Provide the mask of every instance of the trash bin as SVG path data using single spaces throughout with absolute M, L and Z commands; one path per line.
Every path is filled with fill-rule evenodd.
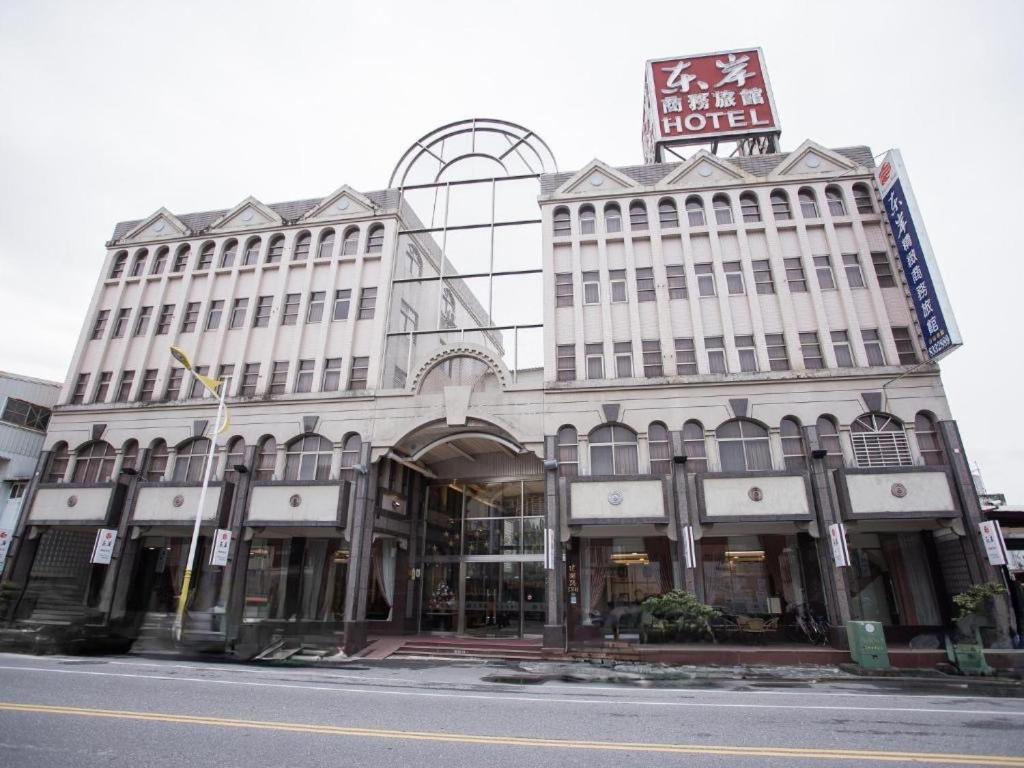
M 875 669 L 885 669 L 890 667 L 883 627 L 880 622 L 866 621 L 851 621 L 846 625 L 851 657 L 860 667 Z

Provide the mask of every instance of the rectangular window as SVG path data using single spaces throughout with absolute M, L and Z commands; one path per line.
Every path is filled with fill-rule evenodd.
M 834 275 L 832 269 L 830 257 L 827 255 L 813 257 L 814 264 L 819 285 L 822 290 L 834 290 L 836 286 Z
M 883 288 L 890 287 L 895 287 L 896 283 L 890 260 L 885 252 L 872 252 L 871 257 L 876 276 L 879 286 Z
M 135 375 L 135 370 L 124 370 L 121 375 L 118 386 L 115 398 L 115 402 L 128 402 Z
M 236 298 L 233 303 L 229 324 L 230 329 L 240 328 L 244 326 L 248 303 L 248 298 Z
M 745 293 L 742 271 L 739 261 L 728 261 L 723 264 L 727 284 L 727 288 L 730 295 L 741 295 Z
M 210 243 L 204 246 L 200 252 L 197 264 L 197 271 L 209 270 L 212 265 L 214 254 L 214 245 Z
M 203 384 L 194 376 L 191 379 L 190 388 L 188 398 L 195 399 L 209 397 L 209 392 Z M 208 374 L 209 370 L 209 366 L 194 366 L 195 373 L 204 376 Z
M 859 261 L 859 256 L 856 254 L 843 254 L 843 261 L 848 283 L 851 288 L 865 288 L 865 282 L 862 270 Z
M 817 332 L 804 332 L 799 334 L 799 339 L 801 347 L 801 352 L 806 369 L 820 369 L 824 367 L 824 363 Z
M 186 333 L 194 332 L 197 326 L 200 307 L 200 302 L 190 302 L 186 304 L 186 308 L 182 319 L 181 332 Z
M 326 294 L 324 291 L 315 291 L 310 293 L 306 322 L 309 323 L 318 323 L 322 321 Z
M 91 334 L 91 339 L 95 340 L 101 338 L 105 329 L 109 314 L 109 310 L 100 310 L 96 316 Z
M 656 298 L 654 277 L 652 268 L 637 268 L 636 273 L 638 302 L 654 302 Z
M 664 374 L 660 340 L 643 340 L 642 345 L 644 376 L 647 378 L 662 377 Z
M 217 374 L 217 379 L 222 382 L 225 397 L 227 397 L 233 388 L 234 366 L 233 364 L 221 364 Z
M 400 314 L 401 322 L 398 330 L 407 333 L 418 329 L 418 313 L 403 299 L 400 304 Z
M 575 344 L 557 345 L 557 364 L 556 379 L 559 381 L 570 381 L 575 380 L 576 376 L 575 361 Z
M 71 404 L 83 404 L 85 400 L 90 374 L 86 373 L 80 373 L 77 377 L 72 395 L 70 400 Z
M 908 327 L 893 327 L 892 331 L 897 350 L 899 361 L 901 365 L 911 365 L 919 362 L 917 353 L 912 336 Z
M 793 257 L 791 258 L 785 258 L 784 261 L 788 286 L 791 292 L 807 292 L 807 284 L 805 274 L 800 257 Z
M 696 264 L 694 267 L 697 278 L 699 296 L 704 297 L 716 296 L 713 268 L 711 264 Z
M 687 294 L 685 267 L 682 265 L 669 265 L 666 267 L 668 294 L 670 299 L 687 299 Z
M 734 337 L 739 359 L 741 372 L 755 372 L 758 370 L 755 346 L 753 336 L 748 335 Z
M 170 331 L 173 321 L 174 309 L 174 305 L 167 304 L 162 307 L 156 330 L 156 335 L 167 335 Z
M 627 301 L 625 270 L 610 270 L 609 275 L 611 299 L 612 303 L 619 303 Z
M 348 390 L 363 390 L 367 388 L 369 357 L 353 357 Z
M 761 221 L 757 199 L 752 193 L 741 195 L 740 199 L 742 216 L 744 223 L 754 223 Z
M 48 408 L 34 404 L 24 400 L 8 397 L 5 404 L 0 420 L 30 429 L 40 431 L 46 431 L 52 413 Z
M 243 369 L 243 373 L 239 388 L 238 395 L 244 397 L 251 397 L 256 395 L 259 375 L 260 363 L 246 363 Z
M 573 306 L 573 296 L 572 273 L 555 273 L 556 300 L 556 306 L 559 307 Z
M 189 253 L 188 246 L 184 246 L 178 250 L 175 256 L 171 271 L 175 273 L 184 271 L 187 265 Z
M 613 349 L 614 353 L 617 377 L 622 378 L 631 378 L 633 375 L 632 346 L 631 342 L 615 342 Z
M 283 325 L 296 325 L 299 312 L 300 293 L 290 293 L 285 295 L 281 323 Z
M 282 260 L 285 240 L 283 236 L 278 236 L 272 240 L 269 246 L 266 263 L 277 263 Z
M 447 285 L 442 292 L 442 301 L 440 323 L 440 328 L 456 328 L 455 315 L 455 300 L 453 291 Z
M 295 385 L 295 392 L 300 393 L 307 393 L 312 391 L 312 387 L 315 361 L 310 358 L 305 360 L 300 360 Z
M 111 338 L 121 338 L 124 334 L 127 327 L 130 314 L 130 308 L 122 308 L 118 310 L 112 329 Z
M 273 301 L 273 296 L 259 296 L 254 315 L 253 327 L 268 327 L 269 325 Z
M 9 500 L 16 500 L 23 497 L 28 483 L 25 481 L 10 481 L 10 489 Z
M 165 391 L 164 400 L 175 400 L 179 399 L 184 373 L 184 369 L 174 365 L 170 370 Z
M 708 337 L 704 339 L 708 360 L 709 371 L 713 374 L 725 374 L 727 371 L 725 350 L 723 337 Z
M 275 361 L 272 366 L 271 379 L 269 385 L 269 394 L 273 395 L 284 394 L 286 389 L 289 365 L 288 361 Z
M 587 271 L 582 273 L 584 300 L 584 304 L 598 304 L 600 301 L 600 288 L 598 272 L 594 271 Z
M 222 317 L 225 301 L 223 300 L 212 300 L 208 309 L 206 325 L 206 330 L 214 330 L 218 328 Z
M 604 360 L 603 343 L 590 343 L 585 345 L 585 354 L 588 379 L 604 379 Z
M 329 392 L 334 392 L 340 389 L 342 370 L 342 358 L 327 358 L 325 362 L 322 385 L 322 391 Z
M 690 375 L 698 373 L 698 368 L 694 343 L 692 338 L 676 338 L 674 341 L 676 361 L 676 372 L 680 375 Z
M 336 290 L 333 311 L 332 319 L 336 321 L 339 320 L 344 320 L 348 317 L 351 299 L 351 289 Z
M 165 247 L 157 251 L 152 265 L 150 271 L 150 275 L 157 275 L 162 273 L 166 265 L 169 250 Z
M 144 336 L 148 331 L 148 326 L 152 316 L 153 306 L 144 306 L 140 308 L 134 327 L 133 336 Z
M 754 260 L 752 263 L 756 292 L 763 295 L 771 294 L 775 294 L 775 287 L 769 260 Z
M 102 403 L 106 401 L 108 394 L 112 378 L 112 371 L 105 371 L 100 373 L 93 399 L 94 403 Z
M 358 314 L 358 320 L 372 319 L 374 317 L 377 292 L 377 287 L 366 287 L 361 290 Z
M 766 334 L 765 338 L 770 370 L 777 371 L 790 370 L 790 363 L 788 357 L 788 353 L 783 334 Z
M 848 332 L 844 330 L 841 331 L 832 331 L 831 334 L 833 349 L 838 367 L 854 367 Z
M 297 238 L 293 250 L 292 261 L 304 261 L 308 259 L 311 245 L 311 237 L 308 233 L 304 233 Z
M 885 366 L 885 361 L 879 333 L 877 329 L 862 329 L 861 333 L 868 362 L 870 366 Z

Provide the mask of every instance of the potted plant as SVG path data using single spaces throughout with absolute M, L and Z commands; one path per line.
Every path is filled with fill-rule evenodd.
M 641 634 L 641 642 L 663 642 L 672 640 L 689 641 L 703 641 L 712 637 L 708 624 L 708 620 L 718 615 L 717 610 L 700 602 L 692 593 L 682 590 L 672 590 L 664 594 L 649 597 L 642 603 Z
M 953 602 L 957 609 L 957 614 L 954 620 L 956 627 L 956 633 L 951 649 L 946 648 L 950 658 L 964 674 L 992 674 L 993 670 L 985 660 L 981 635 L 981 628 L 992 625 L 989 616 L 994 598 L 1005 593 L 1007 589 L 994 581 L 971 586 L 968 590 L 953 597 Z

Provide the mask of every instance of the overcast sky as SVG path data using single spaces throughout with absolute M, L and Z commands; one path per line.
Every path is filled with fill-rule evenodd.
M 902 149 L 966 344 L 942 363 L 944 382 L 971 459 L 981 466 L 988 487 L 1024 504 L 1024 448 L 1021 423 L 1021 255 L 1014 232 L 1020 227 L 1024 80 L 1024 3 L 1016 2 L 655 2 L 322 2 L 58 2 L 0 0 L 0 369 L 63 381 L 114 223 L 144 217 L 163 205 L 177 213 L 231 207 L 250 194 L 268 203 L 324 195 L 345 183 L 363 191 L 383 188 L 399 155 L 412 141 L 437 125 L 475 115 L 513 120 L 538 132 L 552 148 L 563 171 L 577 168 L 595 156 L 616 165 L 641 163 L 640 128 L 643 64 L 649 58 L 761 45 L 781 115 L 783 148 L 792 150 L 808 137 L 832 148 L 867 143 L 877 155 L 891 146 Z

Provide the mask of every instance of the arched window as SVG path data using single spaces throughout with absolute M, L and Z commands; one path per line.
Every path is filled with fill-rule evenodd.
M 716 194 L 712 201 L 717 224 L 722 225 L 729 225 L 734 223 L 733 214 L 730 200 L 726 194 Z
M 342 470 L 349 470 L 351 475 L 352 468 L 358 466 L 362 443 L 360 436 L 356 432 L 346 437 L 342 444 L 341 463 Z
M 704 426 L 698 421 L 690 420 L 685 423 L 683 429 L 683 445 L 684 453 L 687 458 L 687 468 L 691 473 L 707 472 L 707 458 Z
M 791 417 L 785 417 L 780 424 L 780 433 L 784 462 L 787 469 L 794 470 L 802 470 L 806 468 L 807 464 L 805 447 L 801 429 L 798 421 Z
M 816 198 L 813 191 L 808 188 L 802 188 L 798 193 L 798 197 L 802 216 L 805 218 L 817 218 L 819 214 Z
M 311 434 L 293 440 L 287 447 L 285 471 L 285 480 L 328 480 L 330 476 L 330 471 L 333 449 L 332 442 L 317 434 Z
M 854 185 L 853 190 L 853 194 L 854 200 L 858 213 L 865 214 L 871 214 L 875 212 L 872 198 L 873 198 L 872 192 L 866 184 L 860 183 Z
M 244 465 L 245 457 L 245 445 L 244 438 L 238 436 L 231 439 L 227 444 L 224 477 L 227 480 L 237 481 L 238 473 L 235 469 L 236 465 Z
M 638 473 L 637 436 L 630 428 L 618 425 L 606 425 L 596 428 L 589 434 L 591 475 L 634 475 Z
M 209 439 L 200 437 L 191 439 L 178 447 L 173 472 L 172 481 L 177 482 L 202 482 L 210 447 Z M 211 471 L 211 477 L 216 468 L 212 466 Z
M 760 222 L 761 218 L 757 196 L 751 192 L 744 192 L 740 198 L 742 216 L 744 223 L 753 223 Z
M 57 483 L 63 481 L 70 459 L 68 447 L 65 442 L 60 442 L 51 447 L 51 452 L 44 481 L 48 483 Z
M 629 209 L 631 230 L 638 231 L 648 230 L 648 225 L 647 210 L 645 204 L 638 200 L 631 203 Z
M 833 216 L 843 216 L 847 214 L 844 201 L 840 188 L 835 186 L 830 186 L 825 189 L 825 194 L 829 212 Z
M 196 268 L 198 270 L 207 270 L 211 268 L 213 261 L 215 246 L 214 242 L 207 242 L 202 247 L 199 253 Z
M 790 220 L 792 217 L 789 200 L 787 194 L 782 190 L 774 190 L 770 195 L 773 217 L 778 221 Z
M 76 453 L 72 482 L 77 483 L 100 483 L 109 481 L 112 475 L 115 457 L 115 450 L 110 444 L 104 441 L 96 441 L 79 448 Z
M 283 257 L 285 238 L 283 235 L 276 235 L 270 239 L 267 254 L 266 263 L 280 263 Z
M 129 275 L 129 277 L 138 277 L 143 274 L 146 260 L 148 256 L 148 250 L 144 248 L 136 252 Z
M 189 256 L 192 248 L 187 244 L 182 244 L 176 252 L 174 261 L 171 270 L 171 272 L 177 273 L 185 270 L 187 266 Z
M 557 437 L 556 456 L 559 466 L 559 475 L 563 477 L 578 477 L 578 432 L 573 426 L 563 426 L 558 430 Z
M 662 228 L 674 228 L 679 226 L 678 210 L 675 201 L 670 198 L 665 198 L 660 201 L 658 205 L 659 215 L 659 223 Z
M 234 264 L 238 249 L 238 241 L 234 239 L 227 240 L 223 247 L 220 262 L 220 267 L 225 268 L 232 267 Z
M 169 249 L 166 245 L 157 250 L 150 270 L 150 274 L 155 275 L 162 274 L 165 268 L 169 254 Z
M 276 440 L 270 435 L 262 437 L 258 445 L 255 475 L 255 480 L 260 481 L 268 481 L 273 479 L 276 462 L 277 449 Z
M 570 213 L 567 208 L 562 207 L 555 210 L 553 216 L 553 228 L 552 232 L 553 236 L 558 237 L 569 236 L 571 233 L 571 226 Z
M 367 253 L 381 253 L 383 249 L 384 235 L 385 233 L 383 225 L 378 224 L 370 227 L 368 232 L 367 243 Z
M 615 233 L 622 231 L 622 216 L 620 206 L 616 203 L 607 203 L 604 208 L 605 229 L 607 233 Z
M 321 259 L 327 259 L 331 258 L 333 252 L 335 237 L 335 233 L 333 229 L 327 229 L 320 234 L 316 258 Z
M 114 257 L 109 275 L 109 279 L 115 279 L 119 278 L 123 275 L 128 256 L 127 251 L 119 251 Z
M 344 234 L 342 248 L 342 255 L 354 255 L 358 253 L 359 231 L 359 227 L 349 227 Z
M 703 202 L 698 196 L 690 196 L 685 203 L 685 207 L 687 212 L 688 222 L 690 226 L 702 226 L 706 224 Z
M 255 265 L 258 260 L 259 251 L 261 244 L 261 239 L 257 237 L 249 239 L 246 244 L 243 256 L 242 265 L 244 266 Z
M 292 256 L 292 261 L 304 261 L 308 259 L 310 251 L 311 241 L 311 234 L 308 232 L 301 232 L 296 238 Z
M 767 429 L 753 421 L 742 419 L 733 419 L 722 424 L 716 432 L 722 472 L 769 470 L 772 468 L 769 438 Z
M 935 421 L 932 415 L 923 411 L 917 414 L 915 418 L 915 433 L 922 458 L 925 465 L 932 466 L 945 465 L 945 461 L 941 444 L 939 438 Z
M 596 215 L 593 206 L 589 205 L 582 206 L 579 210 L 579 214 L 580 230 L 581 234 L 594 234 L 596 231 Z
M 160 481 L 164 478 L 169 458 L 169 452 L 166 442 L 162 439 L 157 439 L 151 442 L 145 475 L 145 480 L 149 482 L 156 482 Z
M 851 436 L 855 457 L 858 467 L 875 467 L 908 466 L 913 464 L 906 435 L 901 422 L 891 415 L 880 413 L 866 413 L 851 423 Z
M 834 418 L 828 415 L 823 415 L 817 419 L 816 425 L 820 446 L 826 451 L 825 464 L 830 469 L 840 468 L 844 465 L 844 461 L 838 429 Z
M 121 466 L 122 470 L 133 470 L 137 469 L 139 446 L 137 440 L 130 439 L 124 443 L 122 450 L 122 461 Z
M 665 425 L 660 422 L 654 422 L 649 425 L 648 432 L 648 445 L 651 475 L 666 476 L 671 474 L 672 456 L 668 431 Z

